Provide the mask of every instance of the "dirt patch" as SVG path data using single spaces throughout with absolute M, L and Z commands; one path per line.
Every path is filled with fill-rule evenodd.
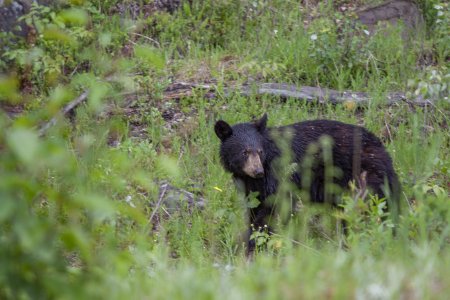
M 170 150 L 173 135 L 177 135 L 188 138 L 197 127 L 197 112 L 195 108 L 183 109 L 179 99 L 192 95 L 192 88 L 186 88 L 182 90 L 176 90 L 169 87 L 165 92 L 165 98 L 160 100 L 153 99 L 149 96 L 142 96 L 131 95 L 127 97 L 124 103 L 120 107 L 110 111 L 111 115 L 121 116 L 129 123 L 129 137 L 139 139 L 148 139 L 150 125 L 157 127 L 164 132 L 164 137 L 162 141 L 163 147 Z
M 14 119 L 22 114 L 25 109 L 23 103 L 17 104 L 11 104 L 4 102 L 0 102 L 0 110 L 3 110 L 6 114 L 6 115 L 12 119 Z

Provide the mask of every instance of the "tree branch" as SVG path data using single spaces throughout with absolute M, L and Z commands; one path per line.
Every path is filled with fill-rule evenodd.
M 87 100 L 88 95 L 89 93 L 88 91 L 84 91 L 81 95 L 72 101 L 70 102 L 59 112 L 49 121 L 42 126 L 39 130 L 39 136 L 41 136 L 45 135 L 48 129 L 55 125 L 58 119 L 59 118 L 66 115 L 82 103 Z

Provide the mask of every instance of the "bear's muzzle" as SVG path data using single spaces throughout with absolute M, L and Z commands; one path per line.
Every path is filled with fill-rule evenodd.
M 250 153 L 245 163 L 243 170 L 245 174 L 253 178 L 260 178 L 264 177 L 264 170 L 260 157 L 257 153 Z

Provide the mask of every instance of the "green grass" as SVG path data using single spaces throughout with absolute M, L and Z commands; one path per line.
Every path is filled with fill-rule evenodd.
M 304 7 L 293 1 L 211 1 L 184 6 L 172 14 L 160 12 L 146 19 L 130 20 L 110 15 L 116 1 L 87 1 L 78 7 L 89 14 L 89 22 L 77 25 L 61 24 L 51 11 L 37 9 L 38 19 L 58 28 L 61 40 L 38 38 L 34 47 L 23 43 L 2 50 L 0 86 L 0 220 L 0 299 L 130 299 L 322 299 L 447 299 L 450 292 L 450 189 L 450 143 L 448 91 L 448 40 L 440 23 L 429 30 L 426 40 L 436 64 L 427 68 L 418 65 L 424 49 L 401 39 L 399 29 L 369 37 L 352 24 L 351 17 L 337 13 L 332 4 Z M 276 235 L 261 235 L 267 250 L 258 251 L 251 260 L 244 255 L 241 236 L 245 229 L 247 200 L 237 192 L 230 175 L 220 166 L 219 141 L 213 129 L 218 118 L 233 123 L 248 121 L 266 112 L 269 116 L 269 126 L 279 126 L 305 120 L 325 118 L 363 125 L 382 139 L 391 155 L 403 188 L 400 224 L 395 238 L 375 207 L 357 206 L 348 192 L 344 212 L 308 203 L 284 225 L 276 219 Z M 200 90 L 178 100 L 164 99 L 163 90 L 175 80 L 197 82 L 213 80 L 219 87 L 254 80 L 367 91 L 374 100 L 366 107 L 355 110 L 347 106 L 309 103 L 294 99 L 279 99 L 267 96 L 243 97 L 237 94 L 207 99 Z M 192 209 L 183 202 L 175 212 L 168 203 L 159 204 L 161 181 L 197 194 L 208 201 L 204 209 Z M 86 88 L 92 92 L 87 104 L 78 108 L 72 120 L 60 118 L 44 137 L 38 137 L 36 128 Z M 386 93 L 393 89 L 438 98 L 433 104 L 423 107 L 400 103 L 388 107 L 384 105 Z M 182 121 L 169 127 L 162 113 L 168 109 L 181 113 Z M 347 238 L 336 230 L 339 216 L 348 219 L 351 227 Z M 428 23 L 437 21 L 435 8 L 423 4 Z M 18 117 L 11 117 L 5 111 L 13 104 L 24 109 Z M 290 198 L 281 192 L 276 201 L 289 202 Z M 155 41 L 130 34 L 133 30 Z M 126 45 L 139 50 L 126 54 Z

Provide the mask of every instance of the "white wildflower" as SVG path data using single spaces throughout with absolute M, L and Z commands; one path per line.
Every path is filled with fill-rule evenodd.
M 129 195 L 125 198 L 125 202 L 131 206 L 132 208 L 136 208 L 135 204 L 132 202 L 132 197 L 133 196 Z

